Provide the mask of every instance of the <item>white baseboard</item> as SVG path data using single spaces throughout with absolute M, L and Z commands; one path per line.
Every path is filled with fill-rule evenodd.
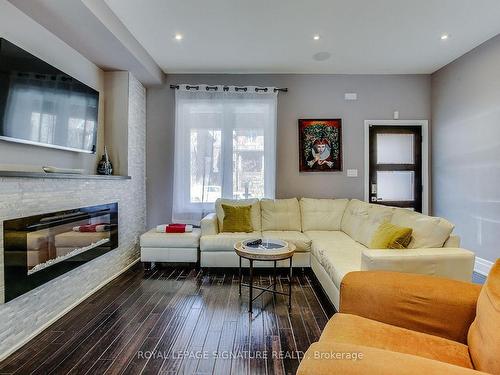
M 26 338 L 21 341 L 5 352 L 0 354 L 0 361 L 2 361 L 26 344 L 55 322 L 66 314 L 75 307 L 107 284 L 130 268 L 137 263 L 140 259 L 138 258 L 114 275 L 107 279 L 99 285 L 86 294 L 62 311 L 56 316 L 39 328 Z
M 482 275 L 487 276 L 489 273 L 493 265 L 493 262 L 487 260 L 482 258 L 476 257 L 475 260 L 474 271 Z

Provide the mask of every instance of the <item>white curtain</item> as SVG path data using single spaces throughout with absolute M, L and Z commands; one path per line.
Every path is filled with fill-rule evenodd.
M 173 215 L 173 222 L 197 224 L 206 213 L 214 211 L 214 202 L 219 197 L 239 199 L 268 197 L 275 198 L 277 103 L 277 94 L 273 88 L 264 88 L 247 86 L 245 91 L 232 86 L 181 85 L 175 92 L 176 111 L 175 116 L 175 145 Z

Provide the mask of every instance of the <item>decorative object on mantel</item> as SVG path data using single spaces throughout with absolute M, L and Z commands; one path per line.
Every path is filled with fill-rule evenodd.
M 84 169 L 78 169 L 64 168 L 60 168 L 52 166 L 43 166 L 42 168 L 44 172 L 48 173 L 52 173 L 71 174 L 82 174 L 84 173 Z
M 300 172 L 327 172 L 342 171 L 342 150 L 341 127 L 341 119 L 299 119 L 298 123 L 299 133 L 299 168 Z
M 97 169 L 97 173 L 101 175 L 112 175 L 113 171 L 113 167 L 108 155 L 107 148 L 108 147 L 104 146 L 104 154 L 103 154 L 101 159 L 98 164 Z

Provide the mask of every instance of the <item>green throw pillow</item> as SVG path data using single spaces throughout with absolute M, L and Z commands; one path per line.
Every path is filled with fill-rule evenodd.
M 374 233 L 370 244 L 370 248 L 375 249 L 402 249 L 407 248 L 411 240 L 412 228 L 403 227 L 393 224 L 387 222 L 380 225 Z
M 222 232 L 253 232 L 253 227 L 251 219 L 251 205 L 239 206 L 234 206 L 223 204 L 221 206 L 224 212 L 224 216 L 222 224 Z

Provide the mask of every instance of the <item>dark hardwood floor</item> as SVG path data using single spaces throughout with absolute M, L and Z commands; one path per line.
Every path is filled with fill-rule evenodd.
M 292 282 L 292 311 L 288 314 L 286 297 L 264 294 L 254 302 L 254 311 L 251 318 L 248 313 L 248 289 L 244 288 L 242 298 L 238 294 L 237 270 L 202 270 L 198 268 L 167 267 L 145 272 L 139 263 L 98 291 L 0 364 L 0 374 L 239 374 L 295 374 L 300 358 L 312 342 L 317 341 L 324 326 L 334 311 L 321 292 L 321 288 L 309 270 L 295 270 Z M 263 270 L 255 277 L 262 286 L 270 285 L 271 275 Z M 279 279 L 278 289 L 288 290 L 288 278 L 284 273 Z

